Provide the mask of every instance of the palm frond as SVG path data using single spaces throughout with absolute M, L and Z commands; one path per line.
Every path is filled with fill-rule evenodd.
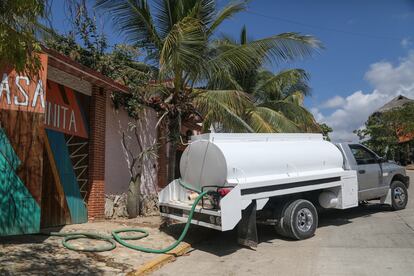
M 306 71 L 302 69 L 292 69 L 288 70 L 282 71 L 274 75 L 270 72 L 266 70 L 260 71 L 258 74 L 258 80 L 253 92 L 256 99 L 261 102 L 279 100 L 283 98 L 287 95 L 291 95 L 295 92 L 300 91 L 304 95 L 308 95 L 310 89 L 307 84 L 309 77 Z
M 154 1 L 154 8 L 156 12 L 155 15 L 157 20 L 160 37 L 162 40 L 167 35 L 173 26 L 178 20 L 177 21 L 175 10 L 178 5 L 175 0 L 157 0 L 159 1 Z
M 289 102 L 303 107 L 304 100 L 305 94 L 300 91 L 296 91 L 287 96 L 284 100 L 285 102 Z
M 205 28 L 209 25 L 210 25 L 214 18 L 215 13 L 216 9 L 216 1 L 214 0 L 182 0 L 192 7 L 186 15 L 187 16 L 197 18 L 202 23 Z M 192 5 L 191 2 L 195 2 Z
M 229 90 L 233 90 L 244 91 L 242 86 L 238 83 L 233 74 L 232 73 L 226 70 L 222 70 L 219 74 L 212 74 L 208 81 L 207 88 L 210 89 L 217 89 L 222 90 L 220 89 Z
M 299 127 L 295 123 L 286 117 L 280 112 L 271 109 L 271 108 L 260 106 L 256 106 L 247 112 L 247 116 L 246 120 L 249 124 L 254 130 L 255 132 L 262 133 L 287 132 L 299 132 Z
M 285 33 L 249 42 L 245 44 L 235 46 L 228 50 L 223 52 L 220 52 L 209 61 L 210 70 L 219 71 L 226 66 L 237 72 L 247 71 L 253 67 L 258 67 L 267 62 L 271 62 L 278 63 L 284 61 L 289 61 L 298 58 L 303 58 L 309 56 L 322 47 L 319 41 L 312 36 L 302 35 L 295 33 Z
M 203 51 L 205 48 L 206 41 L 202 26 L 198 20 L 190 17 L 186 17 L 181 21 L 175 24 L 165 39 L 160 55 L 159 65 L 160 63 L 160 78 L 167 78 L 169 73 L 172 76 L 181 72 L 177 72 L 177 68 L 182 71 L 195 73 L 199 71 L 198 67 L 202 64 L 201 60 Z M 180 76 L 175 75 L 176 78 Z
M 238 2 L 230 3 L 218 12 L 216 16 L 212 22 L 207 32 L 208 35 L 212 34 L 224 21 L 230 18 L 236 14 L 247 9 L 247 1 L 241 1 L 243 2 Z
M 155 0 L 154 3 L 154 7 L 156 11 L 155 16 L 157 20 L 157 24 L 161 38 L 165 38 L 172 29 L 175 24 L 181 21 L 186 17 L 191 17 L 197 19 L 205 26 L 210 24 L 214 16 L 216 6 L 214 0 Z
M 279 101 L 267 102 L 259 106 L 261 106 L 269 108 L 279 112 L 285 115 L 285 117 L 294 122 L 302 131 L 311 132 L 316 131 L 320 131 L 320 128 L 313 116 L 307 109 L 302 106 L 290 101 L 286 100 L 281 100 Z
M 194 99 L 194 104 L 198 111 L 199 110 L 203 117 L 203 127 L 205 131 L 212 125 L 219 123 L 224 130 L 228 132 L 255 132 L 242 118 L 243 112 L 248 108 L 253 106 L 248 96 L 242 92 L 234 90 L 197 90 Z
M 130 41 L 148 48 L 160 50 L 162 46 L 162 43 L 153 21 L 153 17 L 147 0 L 119 0 L 115 1 L 111 0 L 96 0 L 96 7 L 109 13 L 113 19 L 115 24 L 120 32 L 124 34 Z
M 247 43 L 248 40 L 247 35 L 247 29 L 245 25 L 244 25 L 241 31 L 240 38 L 240 44 L 242 44 L 242 45 Z

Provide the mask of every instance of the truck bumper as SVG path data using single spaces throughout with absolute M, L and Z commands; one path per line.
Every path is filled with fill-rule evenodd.
M 221 216 L 220 211 L 200 209 L 198 206 L 195 210 L 191 223 L 193 224 L 202 226 L 222 231 L 221 222 Z M 183 204 L 175 203 L 162 203 L 158 206 L 160 206 L 160 216 L 172 219 L 182 222 L 187 222 L 190 211 L 190 207 Z

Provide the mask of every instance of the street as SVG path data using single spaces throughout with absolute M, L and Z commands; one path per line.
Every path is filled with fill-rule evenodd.
M 411 197 L 405 210 L 392 212 L 387 205 L 371 204 L 347 210 L 334 210 L 320 215 L 318 228 L 315 236 L 307 240 L 300 241 L 284 240 L 276 234 L 272 226 L 258 226 L 260 244 L 256 250 L 244 248 L 237 245 L 235 231 L 221 233 L 214 231 L 209 239 L 194 245 L 194 249 L 187 255 L 180 257 L 174 262 L 166 265 L 152 275 L 300 275 L 414 275 L 414 200 L 412 196 L 414 172 L 408 171 L 411 181 L 409 192 Z

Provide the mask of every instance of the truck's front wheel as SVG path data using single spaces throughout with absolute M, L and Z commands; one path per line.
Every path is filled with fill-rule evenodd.
M 316 230 L 318 223 L 318 216 L 317 211 L 315 207 L 309 200 L 299 199 L 289 203 L 284 209 L 281 217 L 278 223 L 277 228 L 279 233 L 285 236 L 298 240 L 306 239 L 312 237 Z
M 406 186 L 402 182 L 398 181 L 393 181 L 390 188 L 391 188 L 391 204 L 393 209 L 396 210 L 400 210 L 405 208 L 407 204 L 408 200 L 408 194 Z

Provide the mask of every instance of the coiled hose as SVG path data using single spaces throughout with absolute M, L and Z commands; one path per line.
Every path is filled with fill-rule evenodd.
M 76 251 L 91 252 L 100 252 L 113 250 L 116 246 L 116 242 L 128 248 L 139 251 L 150 253 L 160 254 L 165 253 L 175 248 L 182 242 L 186 235 L 190 226 L 193 215 L 194 215 L 195 209 L 200 200 L 207 194 L 208 191 L 202 192 L 187 185 L 182 181 L 178 179 L 178 183 L 184 188 L 195 192 L 199 194 L 195 200 L 190 210 L 186 224 L 179 238 L 172 244 L 165 248 L 159 249 L 148 248 L 131 244 L 125 241 L 128 240 L 138 240 L 146 237 L 150 234 L 146 230 L 137 228 L 118 229 L 111 232 L 112 236 L 108 236 L 92 233 L 77 232 L 71 233 L 67 233 L 51 232 L 49 235 L 63 237 L 62 243 L 65 248 Z M 82 248 L 73 246 L 69 242 L 70 240 L 81 239 L 91 239 L 105 241 L 107 245 L 99 247 L 92 247 Z M 129 232 L 141 233 L 142 235 L 123 237 L 119 234 Z

